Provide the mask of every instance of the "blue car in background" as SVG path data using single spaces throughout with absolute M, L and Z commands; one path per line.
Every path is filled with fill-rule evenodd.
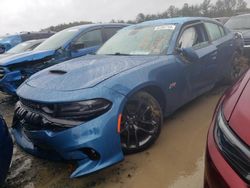
M 43 69 L 55 64 L 74 58 L 82 56 L 87 54 L 94 53 L 102 44 L 116 33 L 120 29 L 128 25 L 126 24 L 87 24 L 66 29 L 58 33 L 46 40 L 32 51 L 22 53 L 0 59 L 0 90 L 6 93 L 11 95 L 15 95 L 17 87 L 25 80 L 33 74 Z
M 36 40 L 31 40 L 24 42 L 21 43 L 12 48 L 3 54 L 0 54 L 0 59 L 3 58 L 4 58 L 14 55 L 27 51 L 31 51 L 32 50 L 44 41 L 46 39 L 40 39 Z
M 0 117 L 0 187 L 4 182 L 8 172 L 11 161 L 12 156 L 13 152 L 13 143 L 7 127 L 5 122 L 2 117 L 1 115 Z
M 4 53 L 10 49 L 18 44 L 29 40 L 42 39 L 48 38 L 54 34 L 54 32 L 25 32 L 27 33 L 22 33 L 13 35 L 9 35 L 1 36 L 0 39 L 0 54 L 3 53 Z
M 76 168 L 70 177 L 76 177 L 87 174 L 114 164 L 124 159 L 124 153 L 133 153 L 143 151 L 152 145 L 160 134 L 163 118 L 167 116 L 186 103 L 214 87 L 215 84 L 221 80 L 233 81 L 239 76 L 240 72 L 235 71 L 239 50 L 233 33 L 218 22 L 207 18 L 174 18 L 146 22 L 127 27 L 121 30 L 109 40 L 97 51 L 96 55 L 90 55 L 65 62 L 41 71 L 32 76 L 18 89 L 17 93 L 20 99 L 16 106 L 12 127 L 12 131 L 17 143 L 27 152 L 33 155 L 50 159 L 61 159 L 76 162 Z

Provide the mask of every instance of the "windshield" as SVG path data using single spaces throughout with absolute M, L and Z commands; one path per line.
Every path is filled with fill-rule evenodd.
M 226 22 L 225 26 L 228 27 L 228 28 L 233 30 L 250 29 L 250 15 L 244 15 L 246 16 L 241 16 L 233 17 Z
M 19 44 L 7 51 L 7 53 L 19 53 L 34 49 L 39 43 L 29 42 L 24 42 L 20 44 Z
M 169 46 L 169 42 L 174 31 L 176 25 L 163 25 L 157 26 L 147 25 L 145 26 L 132 26 L 121 30 L 109 40 L 98 50 L 97 54 L 116 55 L 158 55 L 164 53 Z
M 19 38 L 16 36 L 1 36 L 0 39 L 1 44 L 2 43 L 9 42 L 15 38 Z
M 75 36 L 79 31 L 79 29 L 75 29 L 74 28 L 70 29 L 67 29 L 59 32 L 54 35 L 46 40 L 34 49 L 34 51 L 40 51 L 51 50 L 55 50 L 61 47 L 67 42 Z

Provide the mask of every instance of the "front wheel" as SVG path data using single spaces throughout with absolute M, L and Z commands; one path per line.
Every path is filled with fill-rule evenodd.
M 161 108 L 157 100 L 152 96 L 146 92 L 138 92 L 133 96 L 129 99 L 124 108 L 122 116 L 121 127 L 121 131 L 120 133 L 122 149 L 125 154 L 134 153 L 142 151 L 146 149 L 152 145 L 158 137 L 160 133 L 162 124 L 162 113 Z

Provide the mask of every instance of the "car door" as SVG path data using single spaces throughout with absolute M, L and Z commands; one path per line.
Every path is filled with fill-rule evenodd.
M 188 90 L 187 91 L 188 93 L 184 96 L 188 96 L 187 97 L 186 101 L 191 99 L 210 89 L 215 84 L 214 72 L 217 68 L 217 48 L 209 40 L 209 38 L 203 23 L 199 22 L 194 24 L 185 26 L 182 30 L 179 38 L 177 42 L 177 49 L 180 49 L 180 52 L 177 52 L 176 60 L 182 67 L 185 81 L 187 85 Z M 181 53 L 181 49 L 186 49 L 190 48 L 196 53 L 198 57 L 197 62 L 192 62 L 186 57 Z
M 88 54 L 95 53 L 103 43 L 102 33 L 101 28 L 97 29 L 96 29 L 82 33 L 71 43 L 71 54 L 72 58 L 74 58 L 82 56 Z
M 233 56 L 234 48 L 233 42 L 234 35 L 231 33 L 226 33 L 224 27 L 218 24 L 210 22 L 205 22 L 204 24 L 212 42 L 217 48 L 218 55 L 217 53 L 218 68 L 215 73 L 218 75 L 217 79 L 221 79 L 223 76 L 228 67 L 229 63 L 231 60 Z

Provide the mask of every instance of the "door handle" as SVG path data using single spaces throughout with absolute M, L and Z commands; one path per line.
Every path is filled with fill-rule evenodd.
M 217 51 L 216 51 L 212 53 L 211 56 L 212 60 L 216 60 L 217 58 L 217 53 L 218 55 Z

